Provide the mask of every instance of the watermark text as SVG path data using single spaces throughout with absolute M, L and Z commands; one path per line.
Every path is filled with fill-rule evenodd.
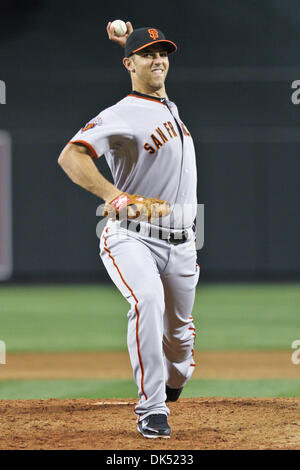
M 6 345 L 4 341 L 0 340 L 0 364 L 6 364 Z
M 294 365 L 299 365 L 300 363 L 300 340 L 294 340 L 291 345 L 292 348 L 295 349 L 297 349 L 292 353 L 291 360 Z
M 292 83 L 291 88 L 296 90 L 292 93 L 291 97 L 291 100 L 294 105 L 298 105 L 300 102 L 300 80 L 294 80 Z
M 6 85 L 4 81 L 2 80 L 0 80 L 0 104 L 6 104 Z
M 128 235 L 133 232 L 137 235 L 160 239 L 170 243 L 174 243 L 183 239 L 188 241 L 192 236 L 195 240 L 196 250 L 202 249 L 204 245 L 204 204 L 197 204 L 196 215 L 194 206 L 190 204 L 175 204 L 172 208 L 171 216 L 162 217 L 159 219 L 154 217 L 149 220 L 142 217 L 138 217 L 133 219 L 127 217 L 127 208 L 125 207 L 116 212 L 113 206 L 108 217 L 103 217 L 103 210 L 106 204 L 102 204 L 97 207 L 96 216 L 102 217 L 96 227 L 96 236 L 100 239 L 108 221 L 109 220 L 118 221 L 121 228 L 128 230 Z M 194 223 L 191 228 L 191 222 L 194 218 Z M 190 229 L 180 228 L 182 227 L 190 227 Z M 124 231 L 119 234 L 124 236 Z

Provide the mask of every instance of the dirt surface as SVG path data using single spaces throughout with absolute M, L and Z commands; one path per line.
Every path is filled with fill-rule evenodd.
M 17 354 L 7 353 L 6 365 L 0 365 L 0 380 L 19 379 L 61 379 L 84 378 L 118 378 L 122 379 L 133 378 L 128 352 L 88 352 L 40 353 L 27 353 Z M 291 350 L 285 351 L 270 351 L 204 351 L 196 352 L 195 357 L 196 367 L 192 378 L 215 379 L 262 379 L 283 378 L 300 379 L 300 366 L 295 366 L 291 361 Z
M 89 400 L 85 399 L 71 400 L 48 400 L 4 401 L 0 402 L 0 428 L 1 434 L 0 449 L 67 449 L 145 450 L 230 449 L 300 449 L 300 399 L 291 398 L 281 399 L 260 399 L 201 398 L 197 399 L 182 399 L 178 402 L 170 404 L 171 414 L 169 420 L 172 430 L 171 439 L 146 439 L 137 432 L 135 420 L 132 410 L 136 402 L 123 400 Z
M 181 399 L 177 402 L 169 404 L 171 412 L 169 420 L 172 430 L 171 439 L 145 439 L 138 433 L 133 411 L 137 401 L 133 399 L 127 400 L 82 399 L 72 400 L 16 400 L 0 401 L 0 449 L 56 449 L 149 450 L 250 449 L 300 449 L 300 398 L 254 399 L 212 398 Z M 127 352 L 113 353 L 88 352 L 84 353 L 41 353 L 7 354 L 7 364 L 0 367 L 0 380 L 19 379 L 92 378 L 132 378 L 132 372 Z M 197 366 L 193 378 L 220 378 L 243 379 L 274 378 L 299 378 L 299 367 L 291 364 L 291 351 L 209 351 L 195 353 Z

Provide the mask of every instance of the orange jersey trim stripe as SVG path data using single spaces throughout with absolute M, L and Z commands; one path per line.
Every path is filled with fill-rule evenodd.
M 83 140 L 77 140 L 73 141 L 69 141 L 69 143 L 80 143 L 86 146 L 90 149 L 93 154 L 94 158 L 98 158 L 98 155 L 96 151 L 92 145 L 87 142 Z
M 108 254 L 118 272 L 119 275 L 122 281 L 128 289 L 133 297 L 136 303 L 135 305 L 135 309 L 137 317 L 136 324 L 136 338 L 139 361 L 140 366 L 142 375 L 141 378 L 141 388 L 142 392 L 145 397 L 146 401 L 148 399 L 146 394 L 144 390 L 144 369 L 141 356 L 140 347 L 139 337 L 138 333 L 139 329 L 139 323 L 140 313 L 138 309 L 138 300 L 130 287 L 125 280 L 120 270 L 115 261 L 115 260 L 107 246 L 107 240 L 103 234 L 104 242 L 104 248 L 105 250 Z M 108 231 L 108 229 L 106 229 L 106 234 Z
M 156 99 L 149 98 L 141 96 L 140 96 L 133 94 L 129 94 L 126 96 L 131 96 L 137 98 L 143 99 L 156 102 L 157 103 L 161 104 L 165 106 L 166 106 L 165 103 L 161 102 Z

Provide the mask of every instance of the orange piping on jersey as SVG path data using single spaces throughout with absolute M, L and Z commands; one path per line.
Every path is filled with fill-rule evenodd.
M 133 94 L 129 94 L 126 96 L 131 96 L 137 98 L 153 101 L 163 105 L 166 106 L 165 103 L 158 101 L 158 99 L 147 98 L 142 96 L 140 96 Z
M 190 327 L 187 329 L 195 331 L 195 328 Z
M 190 365 L 191 367 L 195 367 L 197 365 L 195 363 L 191 363 Z
M 86 126 L 81 129 L 81 131 L 85 131 L 94 127 L 95 127 L 96 124 L 94 123 L 90 123 L 86 125 Z
M 90 149 L 93 154 L 94 158 L 98 158 L 98 155 L 96 151 L 92 145 L 87 142 L 83 140 L 77 140 L 73 141 L 69 141 L 69 143 L 80 143 L 86 146 Z
M 144 45 L 139 48 L 132 51 L 132 53 L 135 53 L 147 47 L 148 46 L 162 42 L 166 42 L 172 44 L 175 48 L 175 50 L 171 52 L 176 52 L 178 48 L 177 47 L 175 43 L 169 40 L 162 39 L 157 41 L 156 40 L 148 43 Z
M 142 392 L 145 397 L 146 401 L 148 399 L 146 393 L 145 395 L 144 386 L 144 369 L 141 357 L 140 348 L 139 337 L 138 333 L 139 329 L 139 324 L 140 312 L 139 312 L 137 304 L 138 304 L 138 300 L 129 285 L 125 281 L 121 272 L 115 261 L 115 260 L 107 246 L 107 240 L 103 234 L 104 242 L 104 249 L 108 254 L 110 258 L 113 262 L 113 264 L 117 270 L 120 277 L 122 281 L 128 289 L 133 297 L 136 303 L 135 305 L 135 309 L 137 317 L 136 324 L 136 336 L 137 348 L 140 366 L 142 375 L 141 378 L 141 388 Z M 106 229 L 106 234 L 108 231 L 108 229 Z

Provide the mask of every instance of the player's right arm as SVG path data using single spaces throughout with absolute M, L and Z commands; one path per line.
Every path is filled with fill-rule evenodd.
M 126 42 L 129 35 L 130 34 L 132 33 L 133 29 L 133 27 L 130 21 L 126 22 L 127 29 L 127 33 L 123 36 L 117 36 L 114 31 L 114 29 L 111 25 L 113 24 L 110 22 L 107 24 L 107 33 L 110 40 L 116 43 L 122 47 L 125 48 Z
M 112 200 L 122 193 L 122 192 L 106 179 L 99 171 L 93 161 L 92 155 L 87 146 L 75 143 L 68 143 L 62 151 L 58 159 L 58 163 L 73 182 L 97 196 L 105 201 L 110 201 Z

